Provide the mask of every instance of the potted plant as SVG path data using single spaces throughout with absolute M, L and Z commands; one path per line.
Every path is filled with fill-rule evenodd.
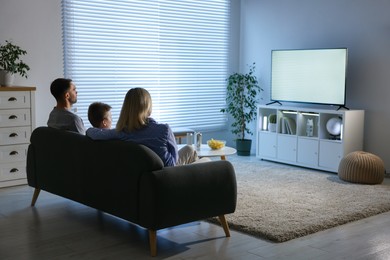
M 27 71 L 29 71 L 29 66 L 20 59 L 20 57 L 27 54 L 27 52 L 11 42 L 6 40 L 6 45 L 0 45 L 0 68 L 5 72 L 4 79 L 4 85 L 7 86 L 12 85 L 14 76 L 15 74 L 19 74 L 23 77 L 27 78 Z
M 249 128 L 248 124 L 256 119 L 257 105 L 257 96 L 263 89 L 258 84 L 258 80 L 254 74 L 255 68 L 255 62 L 249 68 L 249 73 L 234 73 L 229 76 L 227 80 L 227 95 L 226 97 L 227 107 L 222 109 L 221 112 L 226 112 L 230 114 L 234 120 L 231 126 L 231 132 L 237 136 L 236 142 L 237 154 L 246 156 L 250 155 L 252 140 L 245 138 L 245 134 L 253 135 L 253 134 Z
M 276 132 L 276 124 L 277 118 L 276 114 L 271 114 L 270 116 L 269 114 L 268 130 L 272 132 Z

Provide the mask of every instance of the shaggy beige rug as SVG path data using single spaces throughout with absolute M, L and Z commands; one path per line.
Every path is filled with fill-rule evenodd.
M 259 237 L 268 239 L 275 242 L 282 242 L 357 220 L 385 212 L 390 210 L 390 184 L 367 185 L 347 183 L 339 179 L 337 174 L 316 171 L 256 160 L 249 162 L 232 162 L 236 171 L 238 194 L 236 212 L 226 216 L 229 226 L 233 229 Z

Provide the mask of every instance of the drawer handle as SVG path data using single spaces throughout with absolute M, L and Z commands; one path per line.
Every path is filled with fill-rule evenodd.
M 9 116 L 9 118 L 10 120 L 15 119 L 17 119 L 17 116 L 16 115 L 13 115 Z
M 14 173 L 20 171 L 16 168 L 12 168 L 10 171 L 10 173 Z
M 9 153 L 9 155 L 14 156 L 14 155 L 18 155 L 18 152 L 17 151 L 13 151 Z
M 16 133 L 12 133 L 8 136 L 11 137 L 17 137 L 19 135 Z
M 10 101 L 17 101 L 17 98 L 13 97 L 11 97 L 7 100 Z

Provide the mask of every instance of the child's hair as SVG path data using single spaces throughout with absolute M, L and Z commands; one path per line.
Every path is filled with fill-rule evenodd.
M 110 112 L 111 107 L 110 105 L 100 102 L 95 102 L 91 104 L 90 105 L 88 109 L 88 119 L 92 126 L 95 127 L 100 127 L 101 122 L 105 119 L 105 115 L 106 115 L 109 110 Z

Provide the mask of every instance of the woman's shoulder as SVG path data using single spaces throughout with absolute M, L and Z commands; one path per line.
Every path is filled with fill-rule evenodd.
M 170 126 L 166 123 L 159 123 L 155 120 L 153 118 L 149 118 L 149 120 L 148 124 L 150 128 L 157 129 L 161 131 L 167 133 L 165 132 L 171 131 Z

